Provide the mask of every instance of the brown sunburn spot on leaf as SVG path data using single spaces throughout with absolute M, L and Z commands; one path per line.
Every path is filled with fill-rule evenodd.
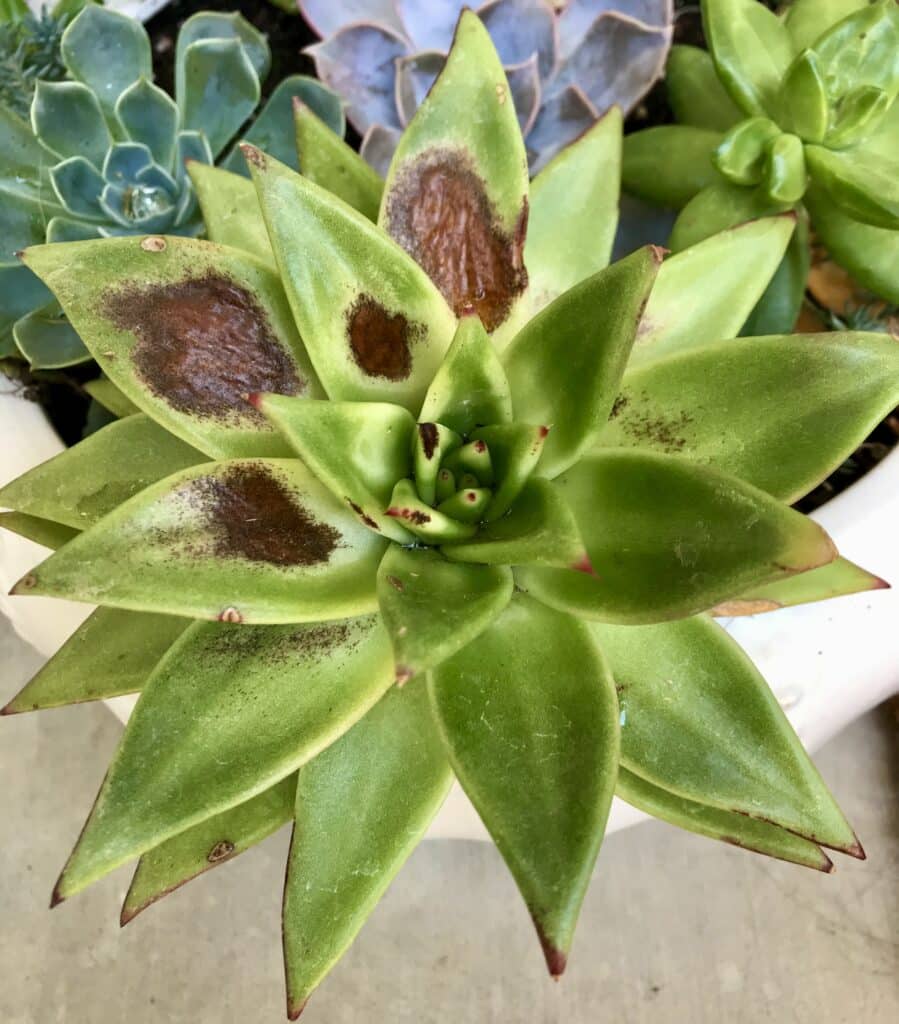
M 374 530 L 379 530 L 377 522 L 365 513 L 364 509 L 355 502 L 348 498 L 347 501 L 350 507 L 358 516 L 364 525 Z
M 371 295 L 361 294 L 347 311 L 347 336 L 353 359 L 362 371 L 370 377 L 378 377 L 393 381 L 401 381 L 409 377 L 412 369 L 412 345 L 421 338 L 424 332 L 422 326 L 411 322 L 401 313 L 391 313 Z
M 267 468 L 247 463 L 239 463 L 229 467 L 225 473 L 191 482 L 189 494 L 192 499 L 199 499 L 214 531 L 215 554 L 224 558 L 238 558 L 285 567 L 310 566 L 327 562 L 342 538 L 339 531 L 330 525 L 316 520 Z
M 104 312 L 118 329 L 131 332 L 137 337 L 132 356 L 136 371 L 148 388 L 178 411 L 223 419 L 238 419 L 268 426 L 264 417 L 246 401 L 248 393 L 271 392 L 287 395 L 301 394 L 308 386 L 298 375 L 294 363 L 274 333 L 267 314 L 253 294 L 224 275 L 209 270 L 205 275 L 169 283 L 118 289 L 108 297 Z
M 436 424 L 432 423 L 419 423 L 418 429 L 426 459 L 430 460 L 433 456 L 439 440 L 439 436 Z
M 429 151 L 404 166 L 392 189 L 386 213 L 390 234 L 421 266 L 437 286 L 458 317 L 475 310 L 489 333 L 505 322 L 514 299 L 525 289 L 528 279 L 523 257 L 528 208 L 526 198 L 513 233 L 503 230 L 483 182 L 464 153 L 446 148 Z
M 218 842 L 212 847 L 207 855 L 207 861 L 212 864 L 218 863 L 231 856 L 235 850 L 235 844 L 229 840 L 225 839 Z

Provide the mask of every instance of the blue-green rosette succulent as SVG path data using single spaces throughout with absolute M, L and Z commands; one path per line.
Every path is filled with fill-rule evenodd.
M 189 160 L 209 164 L 218 160 L 231 171 L 247 173 L 234 139 L 250 140 L 296 165 L 292 102 L 299 97 L 342 135 L 344 124 L 340 100 L 312 78 L 296 75 L 282 81 L 253 121 L 271 63 L 267 39 L 240 15 L 200 12 L 185 21 L 176 43 L 174 99 L 154 84 L 150 36 L 138 21 L 115 11 L 90 4 L 72 21 L 62 37 L 60 52 L 68 77 L 62 81 L 37 81 L 28 124 L 9 109 L 0 109 L 0 235 L 0 358 L 23 355 L 35 368 L 57 368 L 87 361 L 92 358 L 45 286 L 16 260 L 16 251 L 36 243 L 74 241 L 100 237 L 153 233 L 194 236 L 203 232 L 203 223 L 186 166 Z

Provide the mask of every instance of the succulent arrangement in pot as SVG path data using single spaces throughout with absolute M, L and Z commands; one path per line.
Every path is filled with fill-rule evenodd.
M 537 172 L 563 147 L 574 140 L 613 105 L 630 111 L 661 75 L 672 37 L 673 0 L 491 0 L 476 9 L 502 58 L 532 171 Z M 385 173 L 398 140 L 444 65 L 458 15 L 467 4 L 459 0 L 298 0 L 301 13 L 324 41 L 308 50 L 314 57 L 319 77 L 346 100 L 348 119 L 363 137 L 361 153 L 379 172 Z
M 892 0 L 796 0 L 777 15 L 758 0 L 701 0 L 708 52 L 693 46 L 674 46 L 667 70 L 667 87 L 678 124 L 651 128 L 628 137 L 625 148 L 624 185 L 637 196 L 681 209 L 669 244 L 676 250 L 745 219 L 790 209 L 798 211 L 800 227 L 790 253 L 753 325 L 790 329 L 797 319 L 809 268 L 808 224 L 833 257 L 871 292 L 895 304 L 899 297 L 899 106 L 894 102 L 899 90 L 899 6 Z
M 480 19 L 463 12 L 445 66 L 397 145 L 386 183 L 303 103 L 295 107 L 300 174 L 255 146 L 244 148 L 253 181 L 200 161 L 188 165 L 210 240 L 152 234 L 33 245 L 20 257 L 50 290 L 104 372 L 138 409 L 0 491 L 3 525 L 59 549 L 15 586 L 16 595 L 53 595 L 101 606 L 3 713 L 141 692 L 89 819 L 53 891 L 54 905 L 138 857 L 122 923 L 173 889 L 293 821 L 283 914 L 289 1016 L 293 1018 L 356 933 L 458 779 L 502 852 L 533 917 L 550 973 L 561 975 L 614 793 L 674 825 L 825 872 L 833 868 L 824 848 L 863 857 L 861 846 L 757 670 L 707 613 L 743 612 L 883 586 L 879 578 L 840 558 L 825 531 L 788 505 L 826 476 L 899 398 L 899 348 L 878 333 L 734 338 L 787 251 L 797 218 L 787 212 L 725 230 L 669 258 L 651 246 L 611 265 L 621 154 L 621 113 L 614 109 L 530 180 L 525 146 L 501 62 Z

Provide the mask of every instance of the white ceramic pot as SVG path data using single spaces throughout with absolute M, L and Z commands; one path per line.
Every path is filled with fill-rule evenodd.
M 843 555 L 897 584 L 897 588 L 861 594 L 754 617 L 726 620 L 724 624 L 768 679 L 808 749 L 817 748 L 855 718 L 899 690 L 899 541 L 895 525 L 899 520 L 899 448 L 868 475 L 813 515 L 829 532 Z M 48 598 L 7 598 L 10 586 L 49 552 L 37 545 L 0 530 L 0 611 L 10 619 L 18 633 L 43 654 L 50 657 L 91 611 L 91 607 Z M 0 461 L 0 485 L 62 450 L 62 445 L 39 408 L 18 395 L 14 386 L 0 378 L 0 436 L 5 440 Z M 432 837 L 488 838 L 468 799 L 456 786 L 431 828 Z M 610 832 L 643 819 L 643 815 L 616 799 L 609 824 Z M 124 723 L 136 698 L 123 696 L 106 702 Z

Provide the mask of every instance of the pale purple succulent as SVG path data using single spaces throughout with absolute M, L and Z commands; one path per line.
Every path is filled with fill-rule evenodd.
M 633 108 L 662 72 L 672 38 L 673 0 L 490 0 L 477 9 L 503 60 L 528 150 L 532 172 L 538 171 L 553 155 L 587 129 L 607 109 L 616 104 L 626 112 Z M 303 16 L 324 41 L 309 48 L 321 79 L 345 99 L 348 119 L 363 137 L 362 155 L 383 173 L 400 135 L 443 66 L 459 14 L 466 4 L 455 0 L 297 0 Z

